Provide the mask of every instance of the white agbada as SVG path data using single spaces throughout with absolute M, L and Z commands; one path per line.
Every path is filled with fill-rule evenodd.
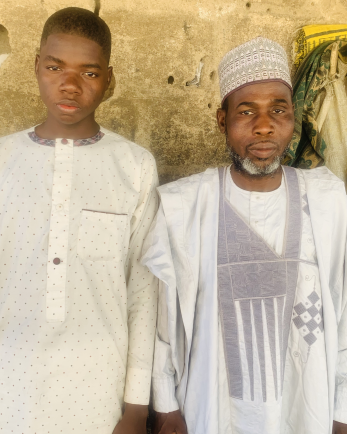
M 327 168 L 297 172 L 303 200 L 303 212 L 308 202 L 310 214 L 304 212 L 300 270 L 299 277 L 308 281 L 300 284 L 309 295 L 315 282 L 315 290 L 323 299 L 324 332 L 309 349 L 304 339 L 304 328 L 291 324 L 285 370 L 283 400 L 263 402 L 256 399 L 251 403 L 230 398 L 229 393 L 217 298 L 217 249 L 219 188 L 218 171 L 214 169 L 159 187 L 162 203 L 159 213 L 145 244 L 143 261 L 161 281 L 158 327 L 153 376 L 154 405 L 157 411 L 168 412 L 180 408 L 186 419 L 189 434 L 278 434 L 331 434 L 332 419 L 347 423 L 347 365 L 346 294 L 344 270 L 347 213 L 344 186 Z M 261 195 L 252 194 L 239 201 L 238 211 L 251 225 L 276 250 L 281 250 L 284 220 L 279 212 L 276 225 L 271 232 L 271 218 L 266 212 L 267 204 L 272 201 L 271 209 L 275 214 L 283 204 L 283 185 L 266 199 L 255 199 Z M 226 183 L 226 193 L 231 200 L 241 196 L 231 182 Z M 306 301 L 305 294 L 297 292 L 294 305 L 299 306 Z M 256 413 L 257 426 L 249 426 L 247 417 Z M 293 319 L 301 320 L 293 309 Z M 271 377 L 266 379 L 271 391 Z M 270 359 L 265 357 L 268 365 Z

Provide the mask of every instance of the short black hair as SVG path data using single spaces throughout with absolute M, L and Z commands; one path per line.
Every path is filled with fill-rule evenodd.
M 111 51 L 111 33 L 107 24 L 101 18 L 91 11 L 82 8 L 72 7 L 68 7 L 58 11 L 49 17 L 44 26 L 41 38 L 41 45 L 45 44 L 49 36 L 53 34 L 60 33 L 82 36 L 95 42 L 100 45 L 107 60 L 109 63 Z

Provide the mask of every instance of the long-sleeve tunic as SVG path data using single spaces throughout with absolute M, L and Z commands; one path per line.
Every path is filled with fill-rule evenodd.
M 97 138 L 76 141 L 61 139 L 47 141 L 38 139 L 33 129 L 0 138 L 0 410 L 0 433 L 28 434 L 89 433 L 110 434 L 121 417 L 124 400 L 129 403 L 147 405 L 149 400 L 157 304 L 157 280 L 139 261 L 143 242 L 157 209 L 157 177 L 154 159 L 148 151 L 103 128 Z
M 221 315 L 218 282 L 218 234 L 220 223 L 219 198 L 219 172 L 215 168 L 159 188 L 162 204 L 144 247 L 143 263 L 161 280 L 158 324 L 153 376 L 154 405 L 157 411 L 168 412 L 180 408 L 186 419 L 189 434 L 242 434 L 246 433 L 317 434 L 330 434 L 333 419 L 347 424 L 347 297 L 345 273 L 347 210 L 343 183 L 324 167 L 309 171 L 297 171 L 301 205 L 297 212 L 302 214 L 302 229 L 298 228 L 301 244 L 298 260 L 300 262 L 290 317 L 290 325 L 285 362 L 282 399 L 276 399 L 276 389 L 281 396 L 280 384 L 281 372 L 277 370 L 277 385 L 274 389 L 274 371 L 279 367 L 271 358 L 271 354 L 278 355 L 278 351 L 272 351 L 269 339 L 264 335 L 265 342 L 260 347 L 257 338 L 257 323 L 252 322 L 254 354 L 259 348 L 265 349 L 263 358 L 254 356 L 254 370 L 253 389 L 248 382 L 241 392 L 237 388 L 231 393 Z M 239 346 L 242 374 L 250 367 L 246 339 L 240 339 Z M 237 300 L 235 304 L 238 330 L 244 334 L 243 300 Z M 257 383 L 256 372 L 263 361 L 265 375 Z M 268 302 L 262 300 L 264 318 L 268 318 L 267 313 Z M 263 321 L 262 333 L 271 330 L 271 325 Z M 278 296 L 275 302 L 276 313 L 282 305 Z M 252 300 L 253 315 L 258 305 Z

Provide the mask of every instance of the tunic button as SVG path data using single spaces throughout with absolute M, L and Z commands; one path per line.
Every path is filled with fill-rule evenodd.
M 68 144 L 68 140 L 66 139 L 62 139 L 61 142 L 63 144 Z
M 54 257 L 53 262 L 55 265 L 59 265 L 61 261 L 59 258 L 55 258 Z

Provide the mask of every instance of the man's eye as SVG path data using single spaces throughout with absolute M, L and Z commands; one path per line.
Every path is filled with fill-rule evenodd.
M 280 109 L 274 109 L 274 111 L 277 115 L 278 114 L 284 113 L 284 110 Z
M 52 71 L 56 71 L 60 70 L 60 68 L 56 66 L 48 66 L 47 69 Z
M 84 74 L 91 78 L 93 78 L 97 77 L 97 74 L 96 74 L 92 72 L 87 72 Z
M 250 110 L 245 110 L 247 111 L 244 111 L 240 114 L 245 115 L 251 115 L 255 113 Z

